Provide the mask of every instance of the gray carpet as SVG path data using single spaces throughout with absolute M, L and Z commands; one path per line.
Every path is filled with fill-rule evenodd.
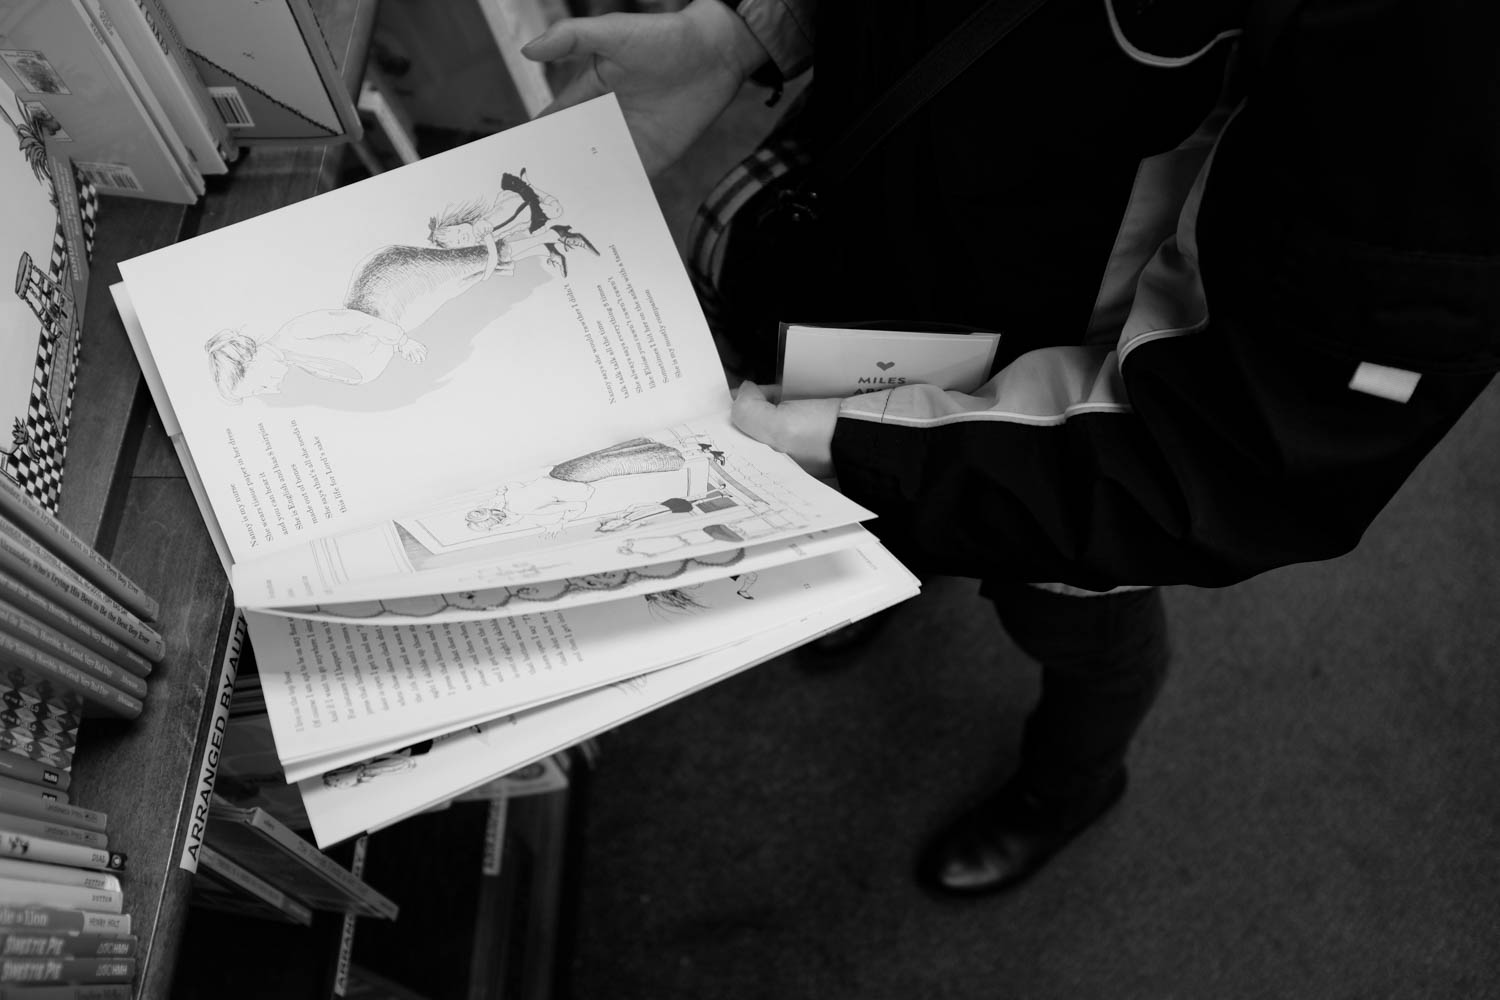
M 848 670 L 809 675 L 792 654 L 608 734 L 585 803 L 576 939 L 567 977 L 576 1000 L 804 1000 L 1294 998 L 1475 998 L 1500 996 L 1500 670 L 1500 516 L 1500 385 L 1487 393 L 1375 523 L 1358 552 L 1332 563 L 1284 569 L 1230 589 L 1169 591 L 1176 671 L 1132 753 L 1132 789 L 1119 807 L 1030 883 L 1008 897 L 960 904 L 929 900 L 908 878 L 916 843 L 1010 766 L 1021 720 L 1035 695 L 1035 672 L 1008 640 L 969 580 L 937 579 Z M 675 227 L 734 150 L 703 152 L 657 189 Z

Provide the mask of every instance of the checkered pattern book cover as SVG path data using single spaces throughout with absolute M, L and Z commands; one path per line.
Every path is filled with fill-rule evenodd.
M 26 216 L 28 223 L 0 241 L 11 260 L 2 262 L 14 268 L 14 287 L 0 292 L 13 297 L 3 315 L 9 344 L 5 358 L 11 377 L 0 385 L 0 401 L 11 426 L 0 430 L 0 470 L 49 510 L 56 511 L 61 493 L 69 427 L 80 358 L 83 311 L 98 211 L 97 191 L 73 166 L 65 153 L 48 148 L 49 128 L 44 116 L 17 99 L 4 115 L 16 138 L 0 164 L 0 200 L 8 217 Z M 45 223 L 50 218 L 50 247 L 46 246 Z M 26 367 L 30 368 L 29 382 L 23 381 Z M 34 344 L 34 356 L 25 345 Z

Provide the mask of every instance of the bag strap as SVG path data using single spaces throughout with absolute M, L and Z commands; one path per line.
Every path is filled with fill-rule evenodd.
M 1009 2 L 987 2 L 962 22 L 890 87 L 875 104 L 868 108 L 828 150 L 813 161 L 811 191 L 842 181 L 884 138 L 1048 0 L 1013 0 Z

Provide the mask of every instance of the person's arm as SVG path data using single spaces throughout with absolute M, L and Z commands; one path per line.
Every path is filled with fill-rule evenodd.
M 1229 584 L 1278 566 L 1336 556 L 1354 547 L 1370 522 L 1500 368 L 1500 141 L 1488 124 L 1500 119 L 1500 95 L 1491 48 L 1500 20 L 1490 7 L 1409 2 L 1376 8 L 1345 2 L 1306 5 L 1261 92 L 1228 127 L 1211 163 L 1192 242 L 1165 248 L 1144 277 L 1120 342 L 1111 347 L 1046 349 L 1020 357 L 975 397 L 909 386 L 843 401 L 828 445 L 841 490 L 877 512 L 880 535 L 936 572 L 1064 583 L 1100 590 L 1123 584 Z M 1443 70 L 1390 74 L 1384 52 L 1443 52 Z M 1372 364 L 1419 373 L 1409 399 L 1398 401 L 1401 376 L 1382 382 Z M 1193 270 L 1201 276 L 1201 297 L 1191 293 Z

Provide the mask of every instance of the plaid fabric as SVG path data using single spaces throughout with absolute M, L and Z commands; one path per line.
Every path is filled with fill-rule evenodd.
M 691 279 L 712 330 L 722 331 L 722 301 L 718 292 L 729 231 L 736 215 L 767 185 L 792 170 L 806 165 L 810 159 L 803 144 L 790 135 L 783 134 L 770 139 L 730 170 L 708 194 L 690 226 L 688 237 L 688 268 Z

